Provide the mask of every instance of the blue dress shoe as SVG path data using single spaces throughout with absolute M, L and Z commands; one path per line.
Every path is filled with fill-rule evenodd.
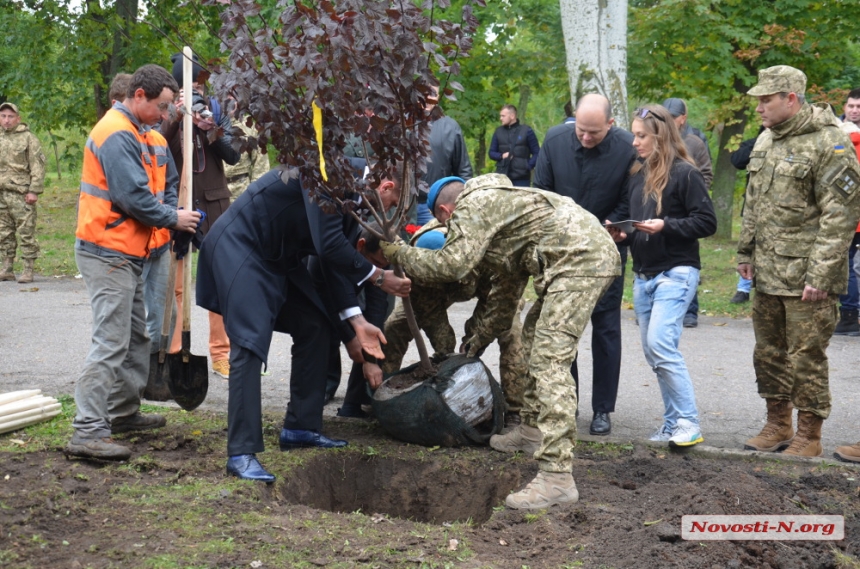
M 283 451 L 298 448 L 338 448 L 347 446 L 348 442 L 344 440 L 330 439 L 315 431 L 305 430 L 288 429 L 284 428 L 281 432 L 279 440 L 280 449 Z
M 264 469 L 254 454 L 246 454 L 242 455 L 235 455 L 228 458 L 226 469 L 227 473 L 245 480 L 261 481 L 270 484 L 274 482 L 276 477 Z

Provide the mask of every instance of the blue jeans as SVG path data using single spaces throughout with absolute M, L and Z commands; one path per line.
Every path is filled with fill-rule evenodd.
M 142 274 L 144 297 L 144 303 L 146 311 L 146 328 L 151 342 L 150 349 L 152 353 L 159 352 L 163 319 L 171 259 L 171 252 L 167 251 L 157 257 L 150 257 L 145 261 Z M 175 324 L 176 316 L 176 303 L 172 290 L 168 303 L 170 307 L 170 322 L 167 345 L 169 347 Z
M 752 280 L 743 278 L 739 274 L 737 287 L 737 291 L 742 292 L 749 294 L 751 292 L 751 288 Z
M 678 266 L 648 279 L 643 279 L 637 274 L 634 280 L 634 309 L 638 320 L 645 359 L 657 375 L 664 404 L 664 426 L 673 430 L 679 418 L 683 418 L 697 425 L 699 421 L 693 386 L 686 364 L 678 348 L 684 315 L 696 291 L 699 279 L 699 270 L 686 266 Z

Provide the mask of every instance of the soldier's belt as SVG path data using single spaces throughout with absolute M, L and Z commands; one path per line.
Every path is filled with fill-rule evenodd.
M 240 182 L 245 182 L 249 184 L 250 182 L 250 176 L 247 172 L 243 174 L 241 174 L 228 177 L 227 180 L 228 184 Z

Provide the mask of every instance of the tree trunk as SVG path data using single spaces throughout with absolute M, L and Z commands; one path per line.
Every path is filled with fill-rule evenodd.
M 519 100 L 517 116 L 521 123 L 525 123 L 527 112 L 528 104 L 530 99 L 531 91 L 530 85 L 522 84 L 520 86 L 520 96 Z
M 627 59 L 627 0 L 560 0 L 562 30 L 564 37 L 571 98 L 574 103 L 583 95 L 589 93 L 599 93 L 608 98 L 614 110 L 617 125 L 622 128 L 628 128 L 626 81 Z
M 715 236 L 719 238 L 732 239 L 732 230 L 734 195 L 737 178 L 737 171 L 730 162 L 731 151 L 726 148 L 730 140 L 734 137 L 742 136 L 746 125 L 746 109 L 738 109 L 728 124 L 724 125 L 719 135 L 718 153 L 714 165 L 714 178 L 711 185 L 713 203 L 717 219 L 717 231 Z
M 120 24 L 116 25 L 112 17 L 110 8 L 103 9 L 98 2 L 87 0 L 88 12 L 94 20 L 113 28 L 113 35 L 111 53 L 100 64 L 100 70 L 105 86 L 110 85 L 115 75 L 123 70 L 127 61 L 126 48 L 131 43 L 132 28 L 137 22 L 137 16 L 139 5 L 139 0 L 117 0 L 113 9 Z M 94 84 L 94 95 L 97 115 L 100 119 L 111 106 L 111 102 L 107 100 L 108 90 L 99 84 Z
M 51 145 L 55 156 L 56 168 L 57 168 L 58 180 L 63 178 L 62 177 L 60 163 L 60 159 L 58 151 L 58 143 L 56 138 L 54 134 L 49 130 L 48 131 L 51 141 Z
M 487 154 L 486 131 L 486 125 L 481 127 L 478 135 L 477 146 L 474 163 L 473 174 L 476 176 L 482 174 L 486 165 Z

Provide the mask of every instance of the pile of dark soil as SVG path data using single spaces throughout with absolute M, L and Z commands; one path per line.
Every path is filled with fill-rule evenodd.
M 433 449 L 394 442 L 372 425 L 347 421 L 327 423 L 326 435 L 349 439 L 351 445 L 344 450 L 278 452 L 274 426 L 266 432 L 268 450 L 259 457 L 279 478 L 273 486 L 242 482 L 224 475 L 224 426 L 201 431 L 187 422 L 172 421 L 164 430 L 124 438 L 136 454 L 128 464 L 104 464 L 67 459 L 60 450 L 0 453 L 0 566 L 6 568 L 103 567 L 394 567 L 532 568 L 587 567 L 687 568 L 738 567 L 779 568 L 857 567 L 860 554 L 860 471 L 848 467 L 819 463 L 723 458 L 670 452 L 663 446 L 579 444 L 573 473 L 582 496 L 578 504 L 530 512 L 506 510 L 504 495 L 521 487 L 536 474 L 536 464 L 529 458 L 499 454 L 487 448 Z M 779 542 L 683 541 L 680 536 L 680 517 L 687 514 L 844 514 L 845 540 L 838 542 L 793 541 Z

